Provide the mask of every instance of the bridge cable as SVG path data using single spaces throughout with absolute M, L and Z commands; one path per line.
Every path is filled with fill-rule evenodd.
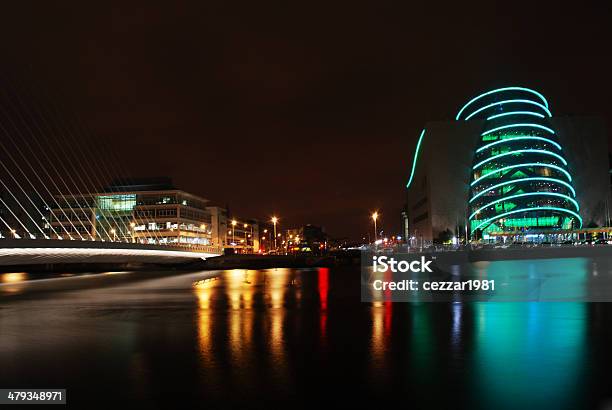
M 80 149 L 80 145 L 77 139 L 73 136 L 72 140 L 74 144 L 70 142 L 65 144 L 69 149 L 74 159 L 69 162 L 83 187 L 87 190 L 89 188 L 82 177 L 83 173 L 90 182 L 90 187 L 94 188 L 95 192 L 95 184 L 91 181 L 90 173 L 86 170 L 78 156 L 73 149 L 73 145 Z M 54 121 L 57 131 L 62 132 L 59 128 L 64 128 L 64 134 L 72 136 L 65 126 L 61 127 L 58 121 Z M 51 123 L 45 120 L 46 116 L 42 115 L 38 115 L 45 124 L 47 129 L 52 130 L 53 128 Z M 101 224 L 102 231 L 111 242 L 115 242 L 105 227 Z M 42 103 L 38 103 L 38 110 L 32 110 L 35 112 L 43 112 L 44 108 Z M 79 194 L 84 200 L 91 199 L 89 195 L 84 195 L 82 191 L 79 190 Z M 92 227 L 97 231 L 96 218 L 92 221 Z M 106 216 L 103 212 L 100 212 L 103 217 L 107 222 L 109 226 L 111 225 Z M 77 168 L 74 164 L 76 163 L 81 168 L 81 172 L 78 172 Z M 95 204 L 89 204 L 90 207 L 95 207 Z M 54 113 L 59 117 L 59 112 Z M 103 235 L 100 235 L 100 239 L 102 239 Z M 34 93 L 30 93 L 31 97 Z M 77 186 L 73 180 L 75 187 Z M 91 234 L 89 235 L 95 240 Z M 98 176 L 95 172 L 94 175 Z
M 73 192 L 59 172 L 51 159 L 47 154 L 45 148 L 40 142 L 35 133 L 32 127 L 30 127 L 22 114 L 17 109 L 16 112 L 19 117 L 28 130 L 34 141 L 53 170 L 59 177 L 66 189 L 69 197 L 73 199 L 82 214 L 79 215 L 73 205 L 70 204 L 65 194 L 60 195 L 64 200 L 73 214 L 77 217 L 77 221 L 88 235 L 92 241 L 95 240 L 83 222 L 81 215 L 87 217 L 87 215 L 77 198 L 77 196 L 73 194 Z M 54 148 L 49 144 L 47 146 L 50 152 L 66 174 L 72 184 L 80 194 L 80 190 L 71 175 L 64 165 L 64 163 L 59 156 Z M 20 99 L 18 93 L 15 93 L 15 96 L 20 105 L 27 111 L 37 131 L 40 135 L 44 135 L 44 131 L 33 116 L 30 111 Z M 79 236 L 82 240 L 86 240 L 83 236 L 75 227 Z
M 105 171 L 109 178 L 121 183 L 129 185 L 134 182 L 128 177 L 122 164 L 114 155 L 113 150 L 107 148 L 100 139 L 94 138 L 91 132 L 86 129 L 77 118 L 73 123 L 82 132 L 91 136 L 93 137 L 91 138 L 86 139 L 91 143 L 92 148 L 102 153 L 99 157 L 102 158 L 105 152 L 110 157 L 110 161 L 102 162 L 103 166 L 101 168 Z M 149 210 L 143 210 L 142 216 L 138 216 L 138 211 L 133 209 L 134 216 L 134 223 L 137 220 L 144 222 L 148 225 L 153 224 L 157 225 L 154 216 L 151 220 L 148 215 Z M 161 233 L 158 233 L 156 229 L 150 230 L 147 227 L 146 231 L 151 235 L 158 244 L 161 244 Z M 94 145 L 94 141 L 99 143 L 97 147 Z
M 57 232 L 50 224 L 46 216 L 42 213 L 37 205 L 33 201 L 3 162 L 0 161 L 0 164 L 6 172 L 12 178 L 15 183 L 19 188 L 41 217 L 49 226 L 56 236 L 60 236 Z M 9 150 L 7 150 L 3 143 L 0 142 L 0 145 L 10 158 L 29 184 L 34 190 L 40 199 L 43 203 L 46 209 L 51 209 L 47 203 L 24 172 L 12 155 Z M 7 131 L 0 122 L 0 128 L 6 135 Z M 49 239 L 46 233 L 43 233 L 46 239 Z
M 56 204 L 69 223 L 71 224 L 77 234 L 78 230 L 64 210 L 59 204 L 56 199 L 49 190 L 46 183 L 42 181 L 38 173 L 27 158 L 23 153 L 18 144 L 16 144 L 9 132 L 5 131 L 5 135 L 7 136 L 23 159 L 26 164 L 30 167 L 38 180 Z M 10 115 L 1 105 L 2 111 L 13 127 L 21 136 L 23 141 L 30 151 L 33 157 L 37 159 L 38 163 L 54 186 L 59 192 L 59 189 L 53 178 L 52 179 L 47 170 L 36 156 L 32 148 L 23 137 L 23 133 L 17 128 Z M 69 239 L 73 239 L 71 235 L 66 228 L 62 224 L 62 227 L 68 236 Z M 9 151 L 3 145 L 3 149 L 7 152 Z M 18 165 L 15 159 L 11 157 L 12 159 L 17 165 L 21 169 Z M 37 193 L 38 191 L 33 185 L 33 187 Z M 51 216 L 55 215 L 51 210 Z M 83 239 L 80 233 L 79 236 Z M 42 200 L 42 196 L 40 195 Z
M 0 202 L 2 202 L 15 219 L 24 229 L 26 233 L 30 236 L 30 239 L 36 238 L 35 237 L 23 223 L 17 216 L 10 208 L 2 198 L 0 196 Z M 3 185 L 5 184 L 3 183 L 2 183 Z

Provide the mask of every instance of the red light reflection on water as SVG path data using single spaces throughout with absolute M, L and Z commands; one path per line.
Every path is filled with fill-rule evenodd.
M 385 338 L 389 336 L 391 330 L 392 308 L 391 290 L 387 287 L 384 292 L 385 292 L 384 299 L 384 330 Z M 384 281 L 391 281 L 393 280 L 391 271 L 388 269 L 384 276 Z
M 321 306 L 321 310 L 327 310 L 327 305 L 329 285 L 329 268 L 322 267 L 318 269 L 318 288 L 320 299 Z
M 318 269 L 318 288 L 320 300 L 321 313 L 320 314 L 320 321 L 321 337 L 325 337 L 326 333 L 327 319 L 327 305 L 328 301 L 329 281 L 329 268 L 322 267 Z

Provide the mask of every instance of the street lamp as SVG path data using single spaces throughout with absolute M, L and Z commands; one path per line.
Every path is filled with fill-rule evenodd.
M 376 211 L 372 214 L 371 218 L 372 217 L 374 225 L 375 240 L 375 244 L 377 240 L 377 220 L 379 215 Z
M 267 234 L 267 229 L 264 229 L 263 232 L 264 235 L 262 237 L 262 246 L 265 250 L 267 248 L 267 244 L 265 242 L 266 239 L 265 234 Z
M 246 229 L 248 226 L 249 225 L 245 223 L 243 227 L 244 227 L 244 238 L 245 247 L 244 249 L 246 254 L 246 249 L 248 245 L 247 237 L 247 233 Z
M 277 238 L 276 229 L 276 225 L 278 221 L 278 218 L 275 216 L 273 216 L 271 220 L 273 224 L 274 230 L 274 245 L 275 251 L 277 248 Z
M 232 243 L 234 247 L 235 245 L 235 227 L 237 223 L 237 221 L 236 220 L 232 220 L 231 224 L 232 226 Z

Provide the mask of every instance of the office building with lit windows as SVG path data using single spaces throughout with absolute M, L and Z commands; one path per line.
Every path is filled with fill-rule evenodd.
M 221 249 L 228 247 L 234 248 L 239 252 L 257 252 L 259 248 L 259 226 L 257 221 L 253 219 L 230 217 L 226 209 L 212 205 L 208 200 L 193 194 L 177 189 L 169 178 L 150 178 L 138 180 L 129 184 L 116 182 L 101 192 L 76 195 L 57 195 L 54 202 L 58 205 L 49 210 L 48 234 L 52 237 L 59 236 L 63 239 L 119 241 L 153 244 L 166 244 L 192 246 L 209 246 Z
M 114 183 L 102 192 L 77 195 L 60 195 L 55 198 L 59 206 L 50 210 L 50 226 L 59 234 L 65 238 L 92 240 L 115 240 L 131 242 L 167 244 L 180 244 L 218 246 L 212 235 L 211 217 L 207 209 L 208 200 L 175 188 L 170 180 L 165 178 L 140 180 L 132 184 Z
M 518 235 L 524 237 L 562 232 L 566 233 L 590 227 L 606 226 L 609 213 L 610 193 L 607 135 L 603 121 L 592 117 L 555 117 L 545 96 L 534 90 L 521 87 L 507 87 L 484 93 L 468 101 L 459 111 L 454 121 L 428 123 L 419 136 L 410 165 L 410 172 L 407 185 L 407 202 L 402 214 L 404 230 L 410 237 L 434 240 L 451 235 L 476 239 Z

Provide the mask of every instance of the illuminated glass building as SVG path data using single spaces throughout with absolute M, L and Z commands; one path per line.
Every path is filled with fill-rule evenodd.
M 419 137 L 409 176 L 407 205 L 404 211 L 405 230 L 410 236 L 430 240 L 449 236 L 474 238 L 563 232 L 588 226 L 604 226 L 610 195 L 607 173 L 608 147 L 605 128 L 599 119 L 587 117 L 553 117 L 547 99 L 537 91 L 521 87 L 506 87 L 484 93 L 470 100 L 459 110 L 454 122 L 430 122 Z
M 218 248 L 233 247 L 239 252 L 257 252 L 259 248 L 259 226 L 257 220 L 250 219 L 230 218 L 226 209 L 216 206 L 212 206 L 208 200 L 187 192 L 177 189 L 169 178 L 148 178 L 135 181 L 129 184 L 113 183 L 103 192 L 74 195 L 58 195 L 55 200 L 60 206 L 49 210 L 50 229 L 47 235 L 56 236 L 50 231 L 57 232 L 64 239 L 113 241 L 194 246 L 212 246 Z M 236 220 L 236 226 L 231 224 L 231 220 Z
M 526 88 L 511 87 L 479 95 L 467 103 L 457 115 L 457 120 L 481 119 L 485 125 L 475 149 L 470 184 L 469 214 L 470 234 L 501 232 L 513 232 L 519 230 L 532 230 L 536 228 L 568 229 L 582 227 L 582 219 L 579 214 L 580 209 L 564 152 L 548 119 L 552 117 L 546 98 L 538 92 Z
M 103 192 L 80 195 L 57 195 L 57 201 L 63 207 L 50 210 L 50 221 L 56 232 L 67 232 L 64 237 L 69 235 L 74 239 L 97 240 L 107 240 L 148 243 L 168 243 L 200 245 L 216 245 L 212 237 L 211 216 L 207 209 L 208 200 L 175 188 L 169 179 L 162 178 L 142 180 L 128 185 L 113 184 Z

